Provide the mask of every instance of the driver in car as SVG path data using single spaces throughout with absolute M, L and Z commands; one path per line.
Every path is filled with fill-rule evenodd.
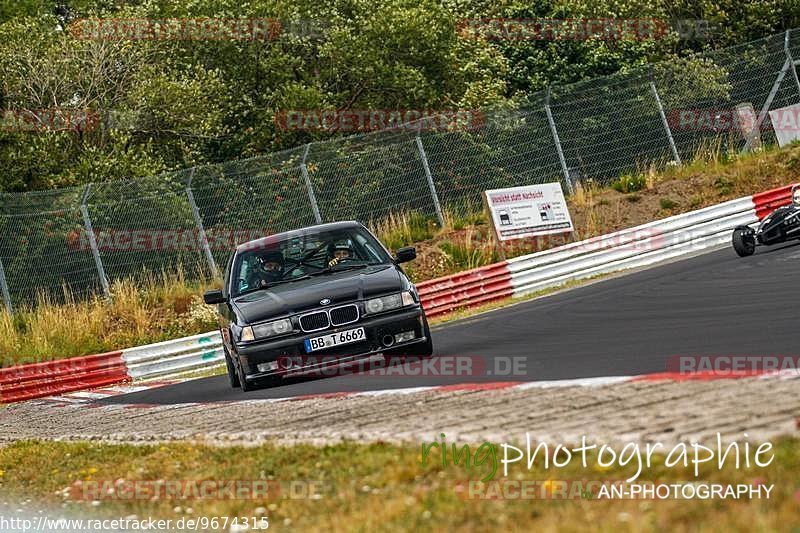
M 328 263 L 329 268 L 334 266 L 340 263 L 353 257 L 352 250 L 349 244 L 345 242 L 338 242 L 332 247 L 330 255 L 332 256 Z
M 250 287 L 257 286 L 264 287 L 282 278 L 283 272 L 284 259 L 281 251 L 268 251 L 257 258 L 257 266 L 253 271 L 249 284 Z
M 792 199 L 795 206 L 800 206 L 800 185 L 797 185 L 793 188 L 792 193 Z

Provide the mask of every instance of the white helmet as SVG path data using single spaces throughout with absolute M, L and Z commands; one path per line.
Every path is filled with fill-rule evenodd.
M 792 200 L 793 202 L 796 206 L 800 206 L 800 185 L 797 185 L 793 188 L 792 193 Z

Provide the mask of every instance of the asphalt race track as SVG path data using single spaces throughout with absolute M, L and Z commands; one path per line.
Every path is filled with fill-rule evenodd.
M 731 248 L 624 275 L 441 326 L 433 331 L 436 355 L 443 361 L 460 359 L 472 367 L 442 377 L 435 371 L 413 372 L 378 375 L 351 374 L 324 378 L 296 380 L 278 387 L 246 393 L 229 387 L 226 376 L 204 378 L 101 400 L 102 403 L 167 404 L 292 397 L 301 395 L 389 389 L 488 381 L 524 381 L 631 375 L 667 371 L 669 356 L 692 355 L 798 355 L 798 313 L 800 305 L 800 245 L 792 244 L 758 250 L 753 257 L 739 258 Z M 515 360 L 518 372 L 503 373 Z

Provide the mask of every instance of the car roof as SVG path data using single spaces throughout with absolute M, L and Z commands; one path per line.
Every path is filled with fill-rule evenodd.
M 256 248 L 260 248 L 267 247 L 271 244 L 317 232 L 358 227 L 363 227 L 362 223 L 352 220 L 350 221 L 343 221 L 321 224 L 278 233 L 254 240 L 239 244 L 236 249 L 236 253 L 252 250 Z

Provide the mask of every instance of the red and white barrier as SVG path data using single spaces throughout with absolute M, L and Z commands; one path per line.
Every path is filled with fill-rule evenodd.
M 787 205 L 791 202 L 791 196 L 792 190 L 795 184 L 791 184 L 786 186 L 756 194 L 751 197 L 755 207 L 758 220 L 762 219 L 775 209 L 782 206 Z
M 446 313 L 466 305 L 477 305 L 512 296 L 514 291 L 511 281 L 511 272 L 506 261 L 448 276 L 418 283 L 417 287 L 423 307 L 429 317 Z
M 791 185 L 649 223 L 614 233 L 590 239 L 416 284 L 428 317 L 442 315 L 459 308 L 469 307 L 521 295 L 606 273 L 647 266 L 729 245 L 733 228 L 739 225 L 754 224 L 776 208 L 791 202 Z M 222 364 L 224 356 L 219 331 L 103 354 L 0 369 L 0 403 L 7 403 L 205 368 Z
M 101 354 L 5 368 L 0 368 L 0 403 L 10 403 L 67 392 L 88 389 L 130 381 L 126 366 L 120 351 Z
M 0 369 L 0 403 L 9 403 L 69 392 L 89 389 L 211 367 L 225 362 L 219 331 L 107 353 L 11 367 Z

